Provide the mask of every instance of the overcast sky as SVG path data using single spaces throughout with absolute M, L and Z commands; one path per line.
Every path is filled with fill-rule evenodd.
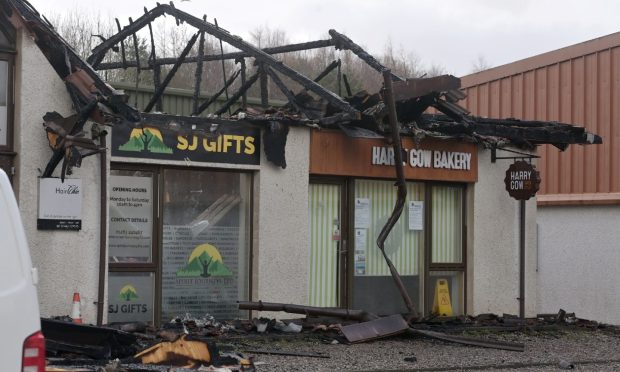
M 620 1 L 608 0 L 462 0 L 421 1 L 407 0 L 299 0 L 278 1 L 268 0 L 190 0 L 174 2 L 176 7 L 199 17 L 206 13 L 210 23 L 216 17 L 220 26 L 249 41 L 249 32 L 262 25 L 284 30 L 293 43 L 325 38 L 330 27 L 345 34 L 374 54 L 379 55 L 388 41 L 395 47 L 414 53 L 426 66 L 437 64 L 459 77 L 470 73 L 474 63 L 481 55 L 492 67 L 620 31 Z M 122 25 L 126 25 L 129 16 L 135 19 L 142 15 L 144 5 L 150 9 L 156 5 L 154 0 L 29 0 L 41 13 L 48 14 L 73 7 L 109 18 L 118 17 Z

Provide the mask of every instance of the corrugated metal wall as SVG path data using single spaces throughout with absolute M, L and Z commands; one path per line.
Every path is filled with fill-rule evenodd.
M 618 105 L 620 96 L 620 33 L 604 37 L 495 68 L 461 78 L 467 96 L 464 105 L 475 115 L 496 118 L 513 118 L 531 120 L 559 121 L 584 126 L 590 131 L 603 137 L 603 145 L 571 146 L 564 153 L 549 145 L 539 147 L 539 154 L 543 157 L 539 162 L 542 180 L 539 200 L 560 204 L 575 203 L 620 202 L 620 109 Z
M 167 88 L 162 97 L 163 111 L 171 114 L 189 116 L 193 110 L 193 91 L 183 89 L 171 88 Z M 154 91 L 153 87 L 143 87 L 141 86 L 136 89 L 135 85 L 128 83 L 115 82 L 117 83 L 110 83 L 114 88 L 124 90 L 129 98 L 128 103 L 136 106 L 139 110 L 143 110 L 151 99 Z M 225 95 L 223 94 L 206 110 L 200 116 L 204 116 L 214 112 L 221 107 L 226 100 Z M 257 107 L 260 106 L 260 99 L 256 98 L 248 97 L 248 105 Z M 270 100 L 269 104 L 273 106 L 283 106 L 285 102 L 278 100 Z M 211 95 L 202 94 L 199 99 L 199 105 L 208 99 Z M 241 107 L 241 99 L 230 109 L 233 112 Z

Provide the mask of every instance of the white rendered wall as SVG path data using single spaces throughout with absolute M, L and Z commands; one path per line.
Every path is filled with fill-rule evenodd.
M 539 208 L 538 219 L 539 228 L 538 279 L 538 301 L 537 312 L 542 313 L 557 313 L 561 307 L 568 312 L 575 312 L 577 317 L 613 324 L 620 325 L 620 287 L 617 283 L 617 273 L 620 267 L 620 206 L 545 206 Z
M 98 155 L 84 159 L 81 168 L 76 168 L 70 178 L 81 178 L 83 186 L 82 231 L 37 231 L 38 191 L 38 177 L 52 155 L 42 124 L 42 118 L 47 111 L 56 111 L 65 117 L 74 113 L 64 84 L 29 36 L 20 31 L 17 38 L 16 75 L 15 149 L 17 153 L 14 183 L 34 266 L 38 267 L 40 279 L 38 288 L 41 316 L 70 315 L 73 291 L 79 291 L 82 299 L 82 314 L 85 322 L 95 323 L 99 265 L 99 204 L 100 196 Z M 59 176 L 60 165 L 54 175 Z
M 268 162 L 263 152 L 261 156 L 261 169 L 255 180 L 260 192 L 256 192 L 254 221 L 255 239 L 253 260 L 254 264 L 252 300 L 258 301 L 308 304 L 309 256 L 307 252 L 309 237 L 308 195 L 309 173 L 309 153 L 310 129 L 291 127 L 286 147 L 286 155 L 287 169 L 281 169 Z M 262 313 L 263 316 L 291 317 L 285 313 Z
M 499 160 L 492 164 L 489 150 L 480 149 L 478 155 L 478 182 L 468 189 L 468 256 L 468 314 L 494 313 L 499 314 L 506 313 L 519 315 L 519 218 L 519 202 L 508 195 L 504 183 L 505 173 L 511 163 L 509 160 Z M 526 202 L 526 236 L 525 309 L 526 316 L 534 316 L 536 311 L 536 201 L 532 198 Z

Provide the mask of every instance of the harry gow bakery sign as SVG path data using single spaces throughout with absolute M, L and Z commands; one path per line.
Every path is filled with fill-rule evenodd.
M 511 165 L 506 172 L 505 181 L 506 190 L 508 191 L 509 195 L 518 200 L 527 200 L 534 196 L 539 189 L 541 180 L 540 175 L 533 165 L 523 161 L 517 161 Z
M 320 130 L 311 132 L 311 150 L 310 173 L 316 175 L 348 176 L 393 179 L 395 174 L 395 159 L 393 147 L 383 139 L 367 138 L 351 138 L 337 131 Z M 455 182 L 476 182 L 478 174 L 478 150 L 476 144 L 453 140 L 442 140 L 427 138 L 417 143 L 411 137 L 403 137 L 402 141 L 404 173 L 406 179 L 413 180 L 431 180 Z

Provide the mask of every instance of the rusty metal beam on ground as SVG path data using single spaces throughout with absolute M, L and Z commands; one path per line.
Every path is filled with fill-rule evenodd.
M 238 304 L 240 310 L 274 311 L 281 311 L 289 313 L 300 314 L 308 316 L 324 316 L 337 317 L 343 319 L 347 319 L 359 321 L 370 321 L 378 318 L 376 315 L 362 310 L 353 310 L 338 308 L 328 308 L 290 304 L 264 302 L 260 301 L 256 302 L 244 301 L 240 301 Z
M 195 33 L 192 37 L 185 48 L 182 52 L 177 62 L 168 73 L 162 84 L 157 91 L 155 91 L 153 96 L 143 111 L 150 112 L 153 107 L 157 101 L 161 98 L 165 89 L 172 79 L 180 67 L 183 63 L 184 59 L 191 50 L 193 46 L 199 35 L 199 33 Z
M 200 115 L 203 111 L 207 109 L 212 103 L 216 101 L 219 96 L 234 82 L 239 75 L 241 71 L 237 69 L 230 77 L 225 83 L 223 87 L 202 104 L 193 111 L 191 115 L 194 116 Z
M 393 82 L 393 92 L 395 101 L 402 101 L 415 98 L 434 92 L 441 92 L 459 89 L 461 85 L 460 79 L 451 75 L 443 75 L 439 76 L 426 78 L 409 78 L 404 81 L 397 81 Z
M 336 49 L 345 49 L 349 50 L 355 54 L 372 68 L 381 73 L 389 68 L 383 65 L 371 55 L 365 51 L 362 47 L 355 43 L 349 38 L 345 35 L 340 33 L 333 29 L 329 29 L 329 33 L 336 43 L 335 46 Z M 390 72 L 390 76 L 393 81 L 404 81 L 404 79 Z
M 334 39 L 329 39 L 327 40 L 320 40 L 302 43 L 291 44 L 280 46 L 260 49 L 267 54 L 278 54 L 315 49 L 328 47 L 336 45 Z M 247 52 L 231 52 L 222 54 L 216 55 L 193 56 L 186 58 L 186 63 L 195 63 L 200 60 L 205 62 L 216 61 L 223 59 L 227 60 L 252 57 L 253 55 Z M 100 63 L 95 69 L 99 71 L 122 68 L 122 62 L 107 62 L 105 63 Z M 152 65 L 156 65 L 160 66 L 165 65 L 171 65 L 176 62 L 176 58 L 162 58 L 154 60 Z M 136 67 L 139 65 L 139 61 L 127 61 L 126 63 L 127 67 Z M 141 66 L 145 69 L 149 66 Z
M 406 185 L 404 175 L 402 155 L 402 148 L 396 111 L 392 88 L 392 75 L 390 69 L 383 70 L 384 84 L 384 101 L 388 108 L 388 115 L 390 124 L 394 153 L 394 157 L 397 180 L 395 185 L 398 187 L 397 200 L 394 206 L 392 213 L 380 233 L 377 239 L 377 245 L 381 251 L 396 285 L 399 290 L 409 312 L 408 320 L 412 319 L 417 316 L 414 305 L 396 268 L 387 255 L 384 248 L 384 243 L 392 229 L 402 214 L 407 194 Z

